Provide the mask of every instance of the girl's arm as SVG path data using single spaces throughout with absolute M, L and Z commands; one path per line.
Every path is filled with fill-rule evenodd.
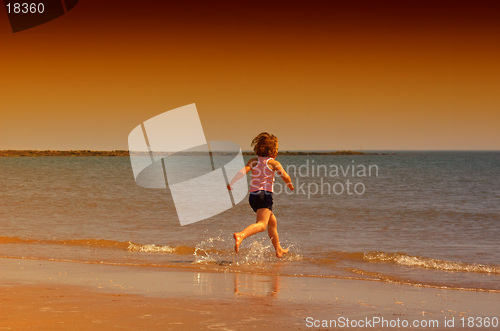
M 294 190 L 294 186 L 293 185 L 290 177 L 279 162 L 275 160 L 269 160 L 268 164 L 271 166 L 272 170 L 276 171 L 278 175 L 282 176 L 281 177 L 285 182 L 288 188 L 293 191 Z
M 254 165 L 253 164 L 253 163 L 258 160 L 255 158 L 251 158 L 253 159 L 250 159 L 244 168 L 243 168 L 238 172 L 237 172 L 233 178 L 227 186 L 228 191 L 229 190 L 232 190 L 232 186 L 233 186 L 235 182 L 242 178 L 246 176 L 247 173 L 251 170 Z

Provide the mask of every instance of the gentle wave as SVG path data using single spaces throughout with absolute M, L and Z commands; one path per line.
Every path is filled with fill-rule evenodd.
M 178 269 L 208 272 L 226 272 L 230 271 L 237 272 L 239 268 L 231 268 L 231 264 L 228 265 L 217 263 L 212 266 L 204 264 L 188 264 L 166 263 L 139 263 L 119 261 L 97 261 L 87 260 L 34 257 L 10 256 L 0 256 L 0 258 L 42 261 L 53 262 L 72 263 L 76 263 L 94 265 L 105 265 L 119 267 L 141 267 L 165 269 Z M 321 278 L 340 279 L 364 281 L 379 281 L 388 283 L 418 287 L 434 288 L 439 289 L 450 289 L 466 291 L 488 292 L 493 293 L 500 293 L 500 290 L 495 288 L 482 288 L 464 287 L 453 285 L 425 283 L 408 280 L 404 280 L 400 278 L 385 274 L 355 269 L 351 269 L 351 273 L 364 276 L 371 276 L 368 278 L 364 277 L 333 275 L 310 274 L 296 273 L 279 273 L 280 276 L 297 277 L 306 277 Z M 253 269 L 247 269 L 250 273 L 271 276 L 277 274 L 269 270 Z M 223 265 L 223 268 L 219 267 Z
M 453 272 L 483 273 L 492 274 L 500 274 L 500 266 L 475 263 L 469 263 L 458 261 L 451 261 L 438 259 L 427 257 L 409 255 L 404 253 L 397 253 L 376 251 L 364 252 L 353 252 L 331 251 L 327 253 L 317 254 L 311 254 L 310 261 L 316 263 L 325 265 L 336 266 L 339 262 L 346 261 L 378 263 L 392 263 L 397 265 Z
M 208 246 L 211 244 L 218 241 L 220 238 L 210 238 L 193 247 L 181 245 L 177 246 L 150 244 L 144 244 L 127 241 L 119 241 L 104 239 L 72 239 L 62 240 L 36 239 L 13 237 L 0 237 L 0 244 L 42 244 L 51 245 L 74 246 L 125 250 L 131 252 L 158 254 L 170 254 L 172 253 L 180 255 L 195 255 L 199 260 L 212 261 L 214 257 L 226 256 L 232 254 L 233 250 L 222 247 Z
M 128 241 L 118 241 L 106 239 L 72 239 L 62 240 L 36 239 L 2 236 L 0 240 L 0 244 L 40 244 L 87 247 L 124 250 L 130 252 L 157 254 L 195 255 L 195 264 L 225 264 L 246 265 L 262 265 L 275 262 L 273 250 L 269 243 L 259 240 L 252 242 L 238 254 L 238 259 L 234 259 L 232 247 L 232 242 L 228 242 L 221 236 L 207 239 L 199 243 L 194 247 L 181 245 L 177 246 L 135 243 Z M 352 261 L 378 263 L 393 263 L 398 265 L 444 271 L 495 274 L 500 274 L 500 266 L 444 260 L 427 257 L 409 255 L 404 253 L 397 253 L 373 251 L 369 252 L 353 252 L 331 251 L 327 253 L 311 253 L 309 258 L 305 258 L 300 254 L 287 254 L 282 261 L 292 261 L 307 260 L 314 263 L 329 265 L 335 265 L 341 261 Z
M 13 237 L 0 237 L 0 244 L 45 244 L 56 245 L 77 246 L 92 247 L 109 248 L 128 249 L 130 242 L 121 242 L 112 240 L 102 239 L 76 239 L 60 240 L 40 239 L 36 239 Z
M 446 271 L 461 272 L 483 273 L 494 274 L 500 274 L 500 266 L 479 264 L 472 263 L 472 264 L 463 262 L 442 260 L 427 257 L 413 256 L 402 253 L 371 252 L 370 252 L 364 253 L 363 258 L 368 261 L 373 262 L 383 262 L 394 263 L 400 265 L 414 267 L 420 267 L 430 269 Z
M 174 253 L 182 255 L 193 255 L 196 247 L 179 246 L 173 247 L 166 245 L 165 246 L 153 244 L 141 244 L 128 241 L 117 241 L 105 239 L 76 239 L 60 240 L 36 239 L 13 237 L 0 237 L 0 244 L 43 244 L 52 245 L 75 246 L 97 248 L 103 248 L 124 250 L 132 252 L 151 253 Z
M 173 253 L 183 255 L 194 255 L 195 247 L 179 246 L 173 247 L 166 245 L 164 246 L 152 244 L 139 244 L 129 243 L 127 250 L 131 252 L 152 253 L 160 253 L 158 254 L 167 253 Z

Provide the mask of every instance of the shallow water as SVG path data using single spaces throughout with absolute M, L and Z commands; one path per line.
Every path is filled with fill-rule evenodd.
M 135 183 L 128 157 L 38 157 L 0 158 L 0 257 L 16 257 L 73 262 L 204 269 L 262 274 L 280 274 L 379 280 L 421 286 L 500 291 L 500 159 L 500 152 L 398 152 L 385 155 L 336 156 L 284 156 L 278 158 L 292 176 L 296 189 L 293 193 L 283 191 L 284 183 L 277 178 L 274 209 L 278 219 L 280 239 L 284 247 L 290 247 L 290 254 L 280 261 L 276 258 L 266 232 L 244 240 L 239 254 L 234 254 L 232 233 L 241 230 L 255 220 L 255 215 L 245 200 L 232 209 L 209 219 L 186 226 L 180 226 L 169 190 L 141 188 Z

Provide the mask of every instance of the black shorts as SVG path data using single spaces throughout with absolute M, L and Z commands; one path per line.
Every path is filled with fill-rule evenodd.
M 259 191 L 251 192 L 250 191 L 249 200 L 250 205 L 254 211 L 255 213 L 259 209 L 263 208 L 267 208 L 271 210 L 272 212 L 273 200 L 273 193 L 268 191 L 260 190 Z

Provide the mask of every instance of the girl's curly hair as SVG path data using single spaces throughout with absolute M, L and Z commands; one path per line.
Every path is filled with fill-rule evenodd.
M 258 156 L 265 157 L 272 157 L 276 155 L 278 150 L 278 138 L 274 135 L 270 134 L 266 132 L 262 132 L 253 139 L 251 145 L 254 151 Z

